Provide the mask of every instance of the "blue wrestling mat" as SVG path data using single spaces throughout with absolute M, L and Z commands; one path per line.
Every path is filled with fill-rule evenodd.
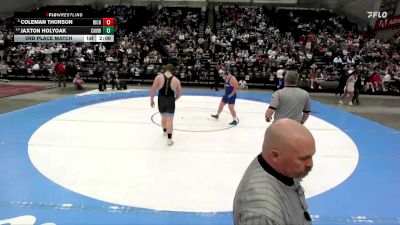
M 185 130 L 197 128 L 205 132 L 174 132 L 175 144 L 172 149 L 155 145 L 154 135 L 145 133 L 160 129 L 151 120 L 155 109 L 151 109 L 148 102 L 149 91 L 134 91 L 81 95 L 58 100 L 0 115 L 0 224 L 70 225 L 115 224 L 160 224 L 187 225 L 202 224 L 233 225 L 232 213 L 229 208 L 237 182 L 249 162 L 260 150 L 259 140 L 268 124 L 262 119 L 271 99 L 271 94 L 259 93 L 239 93 L 237 107 L 240 124 L 227 130 L 225 121 L 213 121 L 207 117 L 216 111 L 222 92 L 185 91 L 177 110 L 186 112 L 174 120 Z M 399 131 L 321 103 L 312 101 L 312 118 L 305 124 L 315 136 L 320 154 L 315 157 L 315 167 L 304 185 L 308 196 L 309 211 L 315 224 L 400 224 L 400 135 Z M 256 140 L 252 152 L 248 153 L 241 147 L 236 150 L 224 149 L 224 135 L 252 133 Z M 233 163 L 243 155 L 247 157 L 232 179 L 229 175 L 233 168 L 239 168 Z M 213 163 L 207 168 L 203 168 L 201 163 L 217 157 L 225 158 L 223 164 Z M 189 152 L 193 145 L 189 142 L 201 137 L 203 141 L 198 143 L 195 152 Z M 247 142 L 246 138 L 232 137 L 231 142 Z M 152 197 L 153 191 L 161 191 Z M 120 174 L 120 179 L 115 178 L 115 174 Z M 215 175 L 211 171 L 222 171 Z M 230 120 L 228 111 L 226 121 Z M 148 158 L 157 160 L 142 160 Z

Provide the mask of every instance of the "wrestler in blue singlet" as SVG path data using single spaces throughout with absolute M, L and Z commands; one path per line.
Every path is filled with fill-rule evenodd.
M 229 97 L 233 91 L 234 87 L 230 85 L 230 80 L 232 77 L 231 75 L 227 81 L 226 80 L 224 87 L 225 85 L 225 93 L 223 97 L 222 96 L 222 101 L 227 103 L 230 104 L 235 104 L 236 97 L 237 97 L 236 93 L 231 97 Z

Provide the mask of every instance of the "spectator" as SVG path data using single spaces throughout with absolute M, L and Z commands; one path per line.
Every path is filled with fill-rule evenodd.
M 344 88 L 345 88 L 348 77 L 347 73 L 345 72 L 341 72 L 341 75 L 339 79 L 338 86 L 337 86 L 335 91 L 335 95 L 339 94 L 339 96 L 343 96 L 342 95 L 344 92 Z
M 56 74 L 56 78 L 58 82 L 58 87 L 61 87 L 61 82 L 63 82 L 63 86 L 66 87 L 66 81 L 65 70 L 65 66 L 63 62 L 59 62 L 55 65 L 55 69 L 54 70 Z
M 0 62 L 0 79 L 3 79 L 5 75 L 7 75 L 8 66 L 2 59 Z
M 68 78 L 69 79 L 73 77 L 75 77 L 76 73 L 77 75 L 77 70 L 73 62 L 71 61 L 69 61 L 66 66 L 66 72 L 65 70 L 66 75 Z
M 36 61 L 32 67 L 32 70 L 35 76 L 35 78 L 39 78 L 38 77 L 40 73 L 40 66 L 37 61 Z
M 318 78 L 318 73 L 316 69 L 316 66 L 312 66 L 310 73 L 311 89 L 314 89 L 314 87 L 318 87 L 317 76 Z
M 76 74 L 73 80 L 73 83 L 77 91 L 78 90 L 84 90 L 83 83 L 84 85 L 84 82 L 78 74 Z
M 362 88 L 363 88 L 361 75 L 358 72 L 357 74 L 357 79 L 354 86 L 354 95 L 352 100 L 353 104 L 361 105 L 360 104 L 359 96 L 360 94 L 360 90 L 362 90 Z
M 99 91 L 106 91 L 107 89 L 107 82 L 108 84 L 111 80 L 111 77 L 109 75 L 109 71 L 105 72 L 102 75 L 101 80 L 99 84 L 99 88 L 98 86 Z
M 245 79 L 241 79 L 239 82 L 240 89 L 243 90 L 247 90 L 248 88 L 247 83 Z
M 108 74 L 109 82 L 110 82 L 112 86 L 112 90 L 117 89 L 118 91 L 119 87 L 119 80 L 118 78 L 119 76 L 116 70 L 114 69 L 109 73 Z
M 282 65 L 278 66 L 281 67 L 277 70 L 276 74 L 277 78 L 277 84 L 276 88 L 278 89 L 282 89 L 284 86 L 284 78 L 285 70 Z
M 387 70 L 385 75 L 382 80 L 382 81 L 384 85 L 386 90 L 389 90 L 390 88 L 390 84 L 392 80 L 392 72 L 391 70 Z
M 371 88 L 372 93 L 373 92 L 381 90 L 386 91 L 386 89 L 382 81 L 380 74 L 378 72 L 374 72 L 368 79 L 368 81 L 366 87 L 367 89 Z
M 348 94 L 349 96 L 349 103 L 347 103 L 351 106 L 353 105 L 352 101 L 353 99 L 355 87 L 355 84 L 357 80 L 357 72 L 354 70 L 349 70 L 348 72 L 349 76 L 346 82 L 345 88 L 344 89 L 344 93 L 342 97 L 340 98 L 339 103 L 339 104 L 343 104 L 343 100 Z
M 217 67 L 215 67 L 214 70 L 213 75 L 214 81 L 214 85 L 215 91 L 219 91 L 220 79 L 221 79 Z

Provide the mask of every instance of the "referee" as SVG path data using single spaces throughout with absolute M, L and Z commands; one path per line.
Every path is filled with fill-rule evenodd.
M 312 221 L 310 216 L 305 198 L 304 191 L 300 182 L 311 170 L 313 166 L 313 156 L 316 152 L 315 141 L 309 130 L 304 126 L 293 120 L 284 118 L 276 121 L 266 130 L 261 153 L 253 159 L 244 174 L 239 184 L 234 198 L 233 209 L 233 213 L 234 225 L 311 225 Z
M 296 71 L 287 71 L 284 80 L 285 84 L 284 88 L 277 91 L 272 95 L 272 99 L 268 109 L 266 110 L 265 117 L 267 122 L 271 122 L 273 114 L 275 121 L 282 118 L 288 118 L 296 121 L 304 125 L 309 116 L 310 110 L 310 98 L 308 92 L 302 89 L 298 88 L 299 75 Z

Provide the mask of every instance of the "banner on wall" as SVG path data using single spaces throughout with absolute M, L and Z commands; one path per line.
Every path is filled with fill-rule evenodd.
M 400 15 L 396 15 L 396 16 L 389 17 L 384 19 L 377 19 L 375 23 L 375 31 L 379 31 L 388 29 L 392 29 L 399 28 L 400 26 Z

